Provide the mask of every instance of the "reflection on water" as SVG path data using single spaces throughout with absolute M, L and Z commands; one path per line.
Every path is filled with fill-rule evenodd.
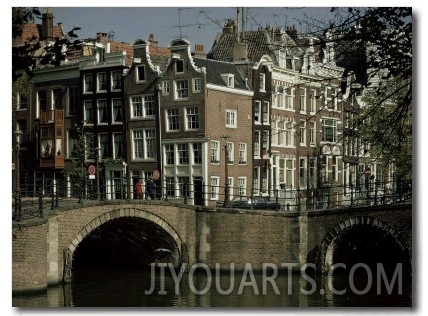
M 226 272 L 216 275 L 215 271 L 212 272 L 212 277 L 208 279 L 206 271 L 193 274 L 184 274 L 177 287 L 172 276 L 168 273 L 161 279 L 159 272 L 154 274 L 155 286 L 152 294 L 147 294 L 151 288 L 152 278 L 150 272 L 134 269 L 112 270 L 88 269 L 74 272 L 72 284 L 54 286 L 43 292 L 31 294 L 13 296 L 13 306 L 32 307 L 61 307 L 65 306 L 88 307 L 251 307 L 316 307 L 333 306 L 342 307 L 365 306 L 412 306 L 412 300 L 411 281 L 403 275 L 402 294 L 398 293 L 399 284 L 397 280 L 394 284 L 390 277 L 389 282 L 395 286 L 388 295 L 388 284 L 378 287 L 375 275 L 371 281 L 367 280 L 367 276 L 355 275 L 351 278 L 347 275 L 337 275 L 330 278 L 326 276 L 310 276 L 299 274 L 288 275 L 285 271 L 281 271 L 276 278 L 268 278 L 273 274 L 267 273 L 264 278 L 262 273 L 246 274 L 239 272 L 232 273 Z M 333 294 L 341 291 L 345 294 Z

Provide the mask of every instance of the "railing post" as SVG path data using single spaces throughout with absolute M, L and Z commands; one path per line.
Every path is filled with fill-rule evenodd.
M 350 183 L 351 198 L 351 206 L 353 206 L 354 202 L 353 189 L 353 185 L 354 184 Z
M 39 210 L 39 214 L 40 218 L 43 218 L 43 194 L 41 190 L 39 193 L 38 202 Z
M 184 203 L 186 206 L 187 204 L 187 195 L 188 193 L 187 184 L 185 181 L 183 184 Z

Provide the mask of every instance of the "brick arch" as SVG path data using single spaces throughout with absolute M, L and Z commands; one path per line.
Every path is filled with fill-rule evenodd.
M 98 227 L 111 220 L 123 217 L 135 217 L 144 219 L 152 222 L 158 225 L 168 233 L 173 239 L 177 247 L 178 255 L 181 261 L 183 261 L 183 257 L 186 247 L 178 233 L 168 222 L 159 216 L 151 212 L 142 209 L 134 208 L 126 208 L 126 210 L 122 209 L 114 209 L 100 215 L 87 224 L 76 233 L 70 241 L 68 247 L 64 251 L 64 267 L 63 282 L 71 282 L 71 277 L 72 261 L 74 253 L 80 243 L 89 234 Z
M 406 243 L 402 238 L 400 233 L 395 226 L 392 225 L 381 219 L 368 216 L 355 216 L 338 223 L 325 235 L 320 244 L 317 265 L 317 271 L 326 272 L 332 267 L 334 250 L 337 241 L 343 233 L 358 225 L 365 225 L 379 228 L 392 238 L 402 250 L 405 256 L 409 257 L 409 248 Z

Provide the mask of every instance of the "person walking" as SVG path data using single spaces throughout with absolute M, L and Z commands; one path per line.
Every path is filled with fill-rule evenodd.
M 156 186 L 151 176 L 147 181 L 147 188 L 148 198 L 149 196 L 151 200 L 154 200 L 155 198 Z
M 135 192 L 137 196 L 137 199 L 144 199 L 144 193 L 143 186 L 140 178 L 137 183 L 135 185 Z

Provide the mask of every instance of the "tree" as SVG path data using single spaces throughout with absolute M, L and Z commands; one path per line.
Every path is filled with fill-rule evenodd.
M 351 73 L 355 74 L 355 80 L 349 81 L 342 87 L 344 90 L 356 84 L 361 85 L 363 93 L 363 107 L 352 124 L 357 136 L 369 144 L 372 157 L 382 157 L 384 164 L 395 164 L 398 173 L 407 178 L 411 178 L 412 170 L 412 148 L 411 144 L 412 134 L 411 122 L 412 116 L 412 9 L 404 7 L 382 7 L 380 8 L 333 8 L 334 18 L 325 26 L 321 37 L 324 48 L 329 42 L 334 44 L 337 63 L 345 68 L 344 79 Z
M 56 38 L 52 40 L 46 40 L 40 39 L 34 36 L 30 38 L 23 38 L 23 29 L 25 24 L 34 22 L 42 17 L 38 8 L 34 8 L 12 7 L 12 80 L 13 84 L 24 72 L 31 76 L 32 72 L 37 65 L 49 65 L 58 66 L 76 49 L 81 49 L 81 41 L 76 39 L 79 36 L 74 33 L 81 28 L 75 27 L 60 38 Z

